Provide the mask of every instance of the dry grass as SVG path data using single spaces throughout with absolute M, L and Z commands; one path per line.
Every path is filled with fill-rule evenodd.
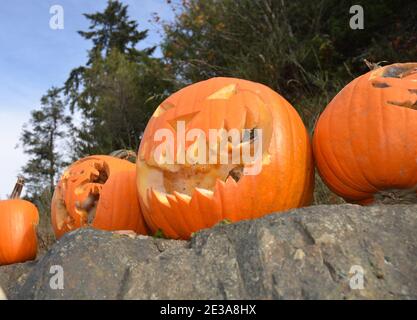
M 50 247 L 54 244 L 56 240 L 52 227 L 50 215 L 50 211 L 52 195 L 52 191 L 48 189 L 43 192 L 43 193 L 36 202 L 39 210 L 40 218 L 39 224 L 37 229 L 38 239 L 38 252 L 40 255 L 48 251 Z
M 342 198 L 338 196 L 330 190 L 329 189 L 323 181 L 318 173 L 316 171 L 315 178 L 314 200 L 314 204 L 341 204 L 346 203 Z

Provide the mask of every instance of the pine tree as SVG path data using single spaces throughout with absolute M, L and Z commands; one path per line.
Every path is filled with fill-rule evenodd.
M 78 91 L 83 83 L 83 77 L 88 66 L 92 65 L 95 60 L 104 59 L 108 56 L 113 49 L 127 55 L 132 60 L 138 61 L 143 57 L 147 57 L 151 56 L 156 47 L 147 48 L 143 50 L 137 50 L 136 45 L 147 37 L 148 30 L 138 31 L 138 23 L 134 20 L 130 20 L 127 12 L 128 6 L 123 4 L 117 0 L 109 0 L 106 9 L 102 12 L 98 12 L 91 14 L 83 14 L 90 22 L 89 31 L 77 31 L 82 37 L 93 42 L 93 47 L 89 50 L 88 55 L 89 59 L 86 66 L 81 66 L 72 70 L 68 79 L 65 84 L 66 94 L 70 94 L 71 109 L 73 110 L 77 102 Z
M 100 54 L 104 52 L 104 56 L 108 56 L 112 49 L 116 49 L 121 53 L 126 54 L 131 57 L 137 57 L 143 55 L 148 56 L 152 54 L 156 47 L 149 48 L 139 52 L 135 47 L 139 42 L 147 37 L 148 30 L 138 31 L 138 25 L 136 21 L 129 19 L 127 12 L 128 6 L 121 3 L 119 1 L 109 0 L 107 7 L 103 12 L 97 12 L 93 14 L 84 14 L 85 17 L 90 20 L 91 24 L 89 28 L 90 31 L 79 31 L 78 33 L 86 39 L 92 41 L 94 45 L 90 52 L 93 54 Z
M 109 0 L 107 7 L 103 12 L 83 15 L 90 20 L 89 31 L 78 31 L 86 39 L 92 41 L 93 45 L 88 53 L 89 59 L 86 65 L 73 70 L 65 84 L 65 90 L 71 111 L 79 111 L 82 119 L 81 124 L 76 128 L 75 157 L 79 157 L 94 154 L 107 154 L 114 150 L 122 148 L 138 149 L 139 138 L 153 110 L 159 103 L 171 90 L 173 81 L 168 68 L 161 60 L 151 56 L 155 47 L 139 50 L 135 46 L 147 37 L 147 30 L 139 31 L 137 22 L 128 18 L 128 6 L 114 0 Z
M 71 123 L 71 118 L 65 114 L 65 108 L 60 96 L 60 89 L 52 88 L 41 98 L 41 108 L 31 112 L 31 118 L 28 124 L 24 125 L 23 131 L 20 139 L 23 146 L 24 153 L 30 157 L 27 163 L 22 169 L 26 182 L 27 198 L 36 199 L 47 190 L 52 191 L 59 173 L 66 164 L 62 156 L 63 152 L 59 149 L 61 141 L 66 135 L 65 129 L 69 127 Z

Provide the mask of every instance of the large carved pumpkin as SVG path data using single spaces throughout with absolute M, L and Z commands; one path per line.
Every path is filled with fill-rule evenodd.
M 147 234 L 147 232 L 140 209 L 136 185 L 136 168 L 134 163 L 113 157 L 100 155 L 87 157 L 72 164 L 64 173 L 55 190 L 51 207 L 51 219 L 56 237 L 60 238 L 63 234 L 81 227 L 88 226 L 104 230 L 131 230 L 141 234 Z
M 404 63 L 381 67 L 367 73 L 354 80 L 343 89 L 330 103 L 320 117 L 315 129 L 313 146 L 316 162 L 320 173 L 324 180 L 333 191 L 350 202 L 365 204 L 377 202 L 386 203 L 402 202 L 409 203 L 416 203 L 417 175 L 417 63 Z
M 9 200 L 0 201 L 0 265 L 5 265 L 24 262 L 35 259 L 37 254 L 37 242 L 36 227 L 39 221 L 39 216 L 37 208 L 31 203 L 27 201 L 19 199 L 23 184 L 23 180 L 20 178 Z
M 313 184 L 313 166 L 309 138 L 301 119 L 293 107 L 281 96 L 266 86 L 249 81 L 231 78 L 215 78 L 185 87 L 165 100 L 157 109 L 147 125 L 138 153 L 137 168 L 137 182 L 141 205 L 146 222 L 153 232 L 162 231 L 166 237 L 187 239 L 195 231 L 212 226 L 220 221 L 227 219 L 231 221 L 256 218 L 272 212 L 298 207 L 308 204 L 312 198 Z M 234 153 L 242 155 L 244 146 L 248 147 L 252 153 L 259 151 L 260 171 L 254 170 L 255 163 L 242 160 L 234 161 L 232 157 Z M 229 137 L 221 135 L 215 139 L 210 140 L 210 129 L 229 131 L 233 129 L 243 133 L 246 138 L 237 143 Z M 159 141 L 161 136 L 172 132 L 173 139 Z M 180 131 L 194 137 L 185 141 L 180 136 Z M 217 153 L 214 161 L 208 162 L 210 155 Z M 164 143 L 170 154 L 162 150 Z M 206 154 L 202 151 L 201 145 L 206 146 Z M 223 156 L 230 161 L 219 161 Z M 170 163 L 166 159 L 175 159 Z

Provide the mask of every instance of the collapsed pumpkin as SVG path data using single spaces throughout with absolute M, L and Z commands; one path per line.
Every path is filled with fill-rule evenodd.
M 31 203 L 27 201 L 19 199 L 23 184 L 23 179 L 19 178 L 14 190 L 9 200 L 0 201 L 0 265 L 5 265 L 24 262 L 35 259 L 37 254 L 37 242 L 36 227 L 39 221 L 39 216 L 37 208 Z
M 137 182 L 141 205 L 146 222 L 153 232 L 162 231 L 166 237 L 188 239 L 193 232 L 210 227 L 223 220 L 235 221 L 259 217 L 272 212 L 306 205 L 311 201 L 313 188 L 313 165 L 308 134 L 297 112 L 284 98 L 266 86 L 249 81 L 231 78 L 214 78 L 185 87 L 165 100 L 157 109 L 148 123 L 138 152 L 137 169 Z M 253 154 L 258 153 L 257 164 L 243 159 L 244 146 Z M 242 139 L 236 142 L 231 136 L 223 133 L 233 131 L 242 132 Z M 213 139 L 211 129 L 221 133 Z M 261 164 L 259 173 L 254 167 Z M 236 160 L 233 155 L 242 156 Z M 184 134 L 189 138 L 185 139 L 180 134 Z
M 109 156 L 100 155 L 84 158 L 74 163 L 65 171 L 56 188 L 53 197 L 51 207 L 51 218 L 54 231 L 57 238 L 68 232 L 84 226 L 90 226 L 104 230 L 131 230 L 137 233 L 146 234 L 147 232 L 140 209 L 136 186 L 136 169 L 134 163 Z
M 320 173 L 327 185 L 336 193 L 348 201 L 362 204 L 379 203 L 417 203 L 417 63 L 399 63 L 378 68 L 367 73 L 352 81 L 332 100 L 318 120 L 315 130 L 313 144 L 315 159 Z

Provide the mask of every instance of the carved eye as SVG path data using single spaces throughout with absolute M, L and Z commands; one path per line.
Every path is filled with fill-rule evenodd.
M 255 129 L 257 129 L 256 127 L 249 130 L 245 130 L 244 139 L 244 141 L 248 141 L 252 142 L 258 138 L 258 131 Z

